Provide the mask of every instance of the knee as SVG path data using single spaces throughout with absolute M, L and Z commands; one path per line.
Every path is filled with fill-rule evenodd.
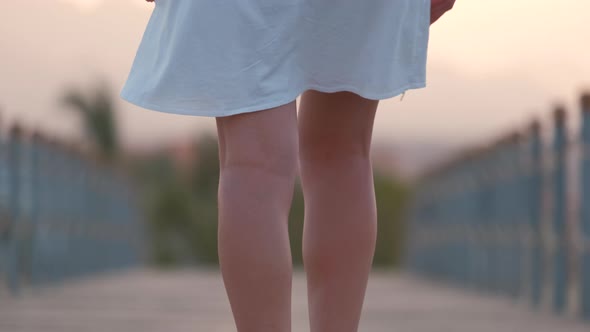
M 269 174 L 294 179 L 297 173 L 298 163 L 298 145 L 296 140 L 289 139 L 285 140 L 278 139 L 273 141 L 261 140 L 256 140 L 249 142 L 242 142 L 237 146 L 228 149 L 224 165 L 221 165 L 221 169 L 245 169 Z
M 263 176 L 271 175 L 294 178 L 297 172 L 298 160 L 298 146 L 297 115 L 294 101 L 275 108 L 225 117 L 217 118 L 218 130 L 222 142 L 223 158 L 220 167 L 222 172 L 226 169 L 236 169 L 252 171 L 259 173 Z
M 334 138 L 324 138 L 311 141 L 301 143 L 300 156 L 302 163 L 312 164 L 317 167 L 323 165 L 330 166 L 335 165 L 342 166 L 351 163 L 358 163 L 365 164 L 370 162 L 370 146 L 368 142 L 350 140 L 346 140 Z

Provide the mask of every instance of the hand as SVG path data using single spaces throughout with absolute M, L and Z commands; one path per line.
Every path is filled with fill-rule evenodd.
M 431 13 L 430 24 L 432 24 L 438 20 L 442 15 L 451 9 L 452 9 L 455 2 L 455 0 L 431 0 Z

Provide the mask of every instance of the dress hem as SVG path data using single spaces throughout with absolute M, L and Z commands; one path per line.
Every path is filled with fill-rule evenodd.
M 418 89 L 426 87 L 426 81 L 412 82 L 407 84 L 400 88 L 387 92 L 376 94 L 362 92 L 353 87 L 343 86 L 329 88 L 311 84 L 306 85 L 305 89 L 299 89 L 295 96 L 291 95 L 287 98 L 283 98 L 257 105 L 248 106 L 230 110 L 220 111 L 216 113 L 208 112 L 200 112 L 193 109 L 165 107 L 161 105 L 148 102 L 141 98 L 130 94 L 124 90 L 119 94 L 121 98 L 137 106 L 150 110 L 164 113 L 206 117 L 221 117 L 264 110 L 280 106 L 288 103 L 294 100 L 304 92 L 311 89 L 327 93 L 331 93 L 343 91 L 348 91 L 357 94 L 366 99 L 379 100 L 392 98 L 401 94 L 407 90 L 414 89 Z

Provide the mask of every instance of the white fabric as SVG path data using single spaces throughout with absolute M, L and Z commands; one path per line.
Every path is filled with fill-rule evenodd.
M 370 99 L 384 99 L 399 95 L 409 89 L 426 87 L 426 64 L 430 22 L 430 0 L 155 0 L 155 6 L 144 33 L 128 77 L 120 95 L 124 99 L 143 108 L 162 112 L 203 116 L 223 116 L 272 108 L 290 102 L 307 89 L 313 89 L 325 92 L 350 91 Z

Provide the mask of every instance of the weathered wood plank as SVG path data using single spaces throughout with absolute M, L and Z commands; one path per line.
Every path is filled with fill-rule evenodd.
M 69 283 L 63 286 L 44 289 L 36 294 L 28 293 L 19 298 L 0 300 L 0 331 L 5 332 L 87 332 L 109 331 L 128 332 L 187 332 L 191 331 L 234 332 L 235 328 L 221 276 L 217 270 L 187 270 L 168 272 L 149 270 L 135 270 Z M 529 311 L 526 306 L 501 297 L 487 297 L 477 293 L 449 288 L 412 278 L 405 274 L 375 271 L 370 278 L 359 332 L 471 332 L 524 331 L 547 332 L 587 332 L 589 327 L 580 322 Z M 295 271 L 293 283 L 293 332 L 309 332 L 304 271 Z

